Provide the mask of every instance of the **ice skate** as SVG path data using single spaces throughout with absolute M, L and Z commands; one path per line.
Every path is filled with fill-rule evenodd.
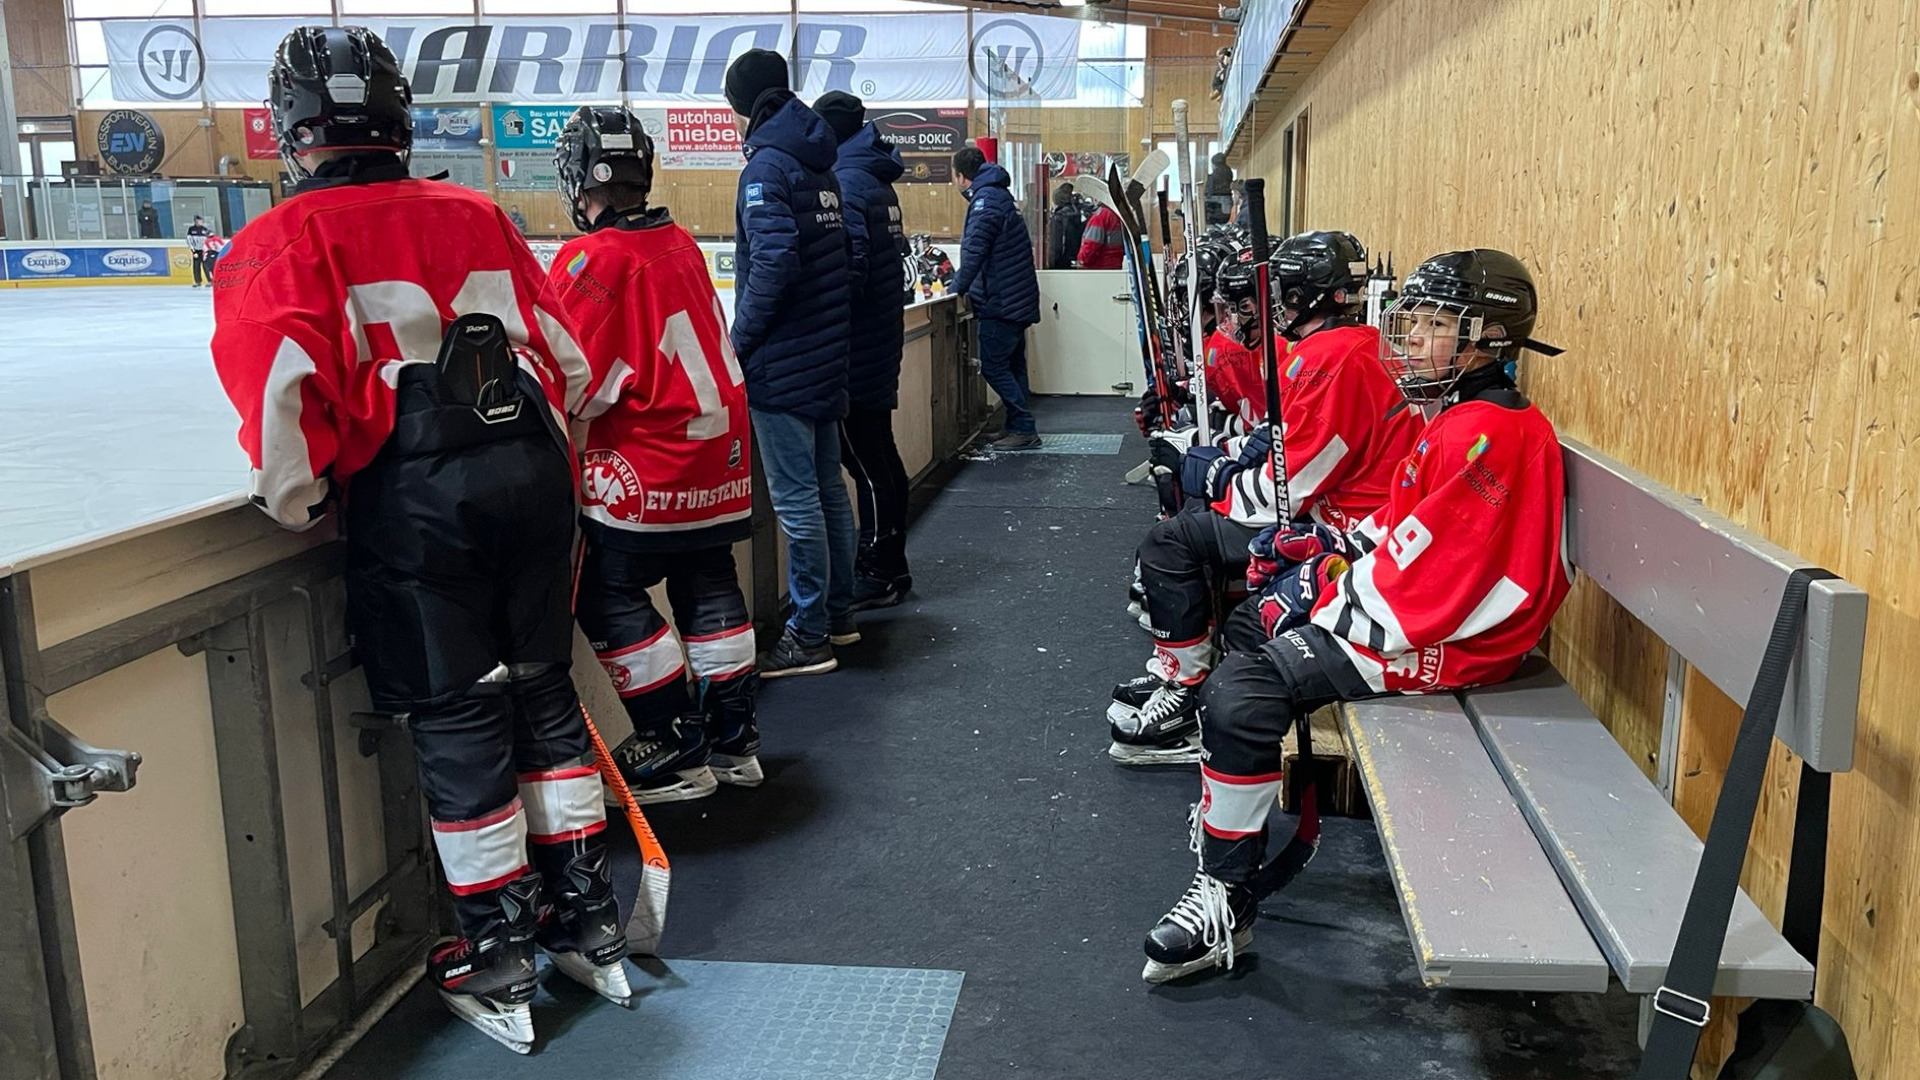
M 620 924 L 619 907 L 613 892 L 605 847 L 596 846 L 568 857 L 568 850 L 538 851 L 536 858 L 542 863 L 554 902 L 542 912 L 534 938 L 558 971 L 615 1004 L 628 1007 L 632 995 L 623 965 L 628 943 Z M 552 862 L 565 859 L 557 868 Z
M 1199 686 L 1178 684 L 1147 676 L 1155 684 L 1146 700 L 1129 710 L 1128 706 L 1145 689 L 1140 678 L 1116 688 L 1113 702 L 1109 709 L 1111 743 L 1108 756 L 1126 765 L 1162 765 L 1194 763 L 1200 761 Z
M 1255 895 L 1250 887 L 1223 882 L 1199 869 L 1185 894 L 1148 935 L 1144 947 L 1148 959 L 1141 976 L 1149 983 L 1160 983 L 1217 967 L 1232 968 L 1236 955 L 1250 947 L 1257 910 Z
M 535 993 L 534 927 L 539 878 L 529 873 L 499 889 L 500 914 L 486 934 L 476 940 L 464 937 L 439 943 L 429 955 L 428 971 L 446 1005 L 458 1017 L 516 1053 L 529 1054 L 534 1038 L 530 1002 Z
M 636 801 L 641 805 L 697 799 L 710 795 L 717 789 L 717 782 L 708 765 L 710 750 L 700 717 L 682 717 L 671 721 L 665 730 L 652 733 L 635 732 L 614 749 L 613 755 Z M 608 805 L 617 805 L 617 796 L 609 789 L 607 795 Z
M 765 774 L 758 759 L 759 741 L 757 726 L 750 723 L 733 736 L 716 741 L 708 765 L 717 782 L 737 786 L 750 787 L 757 786 L 765 780 Z

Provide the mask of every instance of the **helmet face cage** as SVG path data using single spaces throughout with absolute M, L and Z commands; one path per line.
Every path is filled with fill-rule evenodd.
M 387 151 L 408 157 L 412 141 L 411 89 L 390 49 L 374 34 L 363 26 L 295 28 L 279 44 L 269 78 L 267 106 L 284 167 L 298 181 L 313 175 L 302 157 L 314 150 Z
M 1250 349 L 1258 345 L 1260 338 L 1260 320 L 1255 273 L 1251 263 L 1237 260 L 1222 268 L 1215 279 L 1213 298 L 1218 329 Z
M 636 186 L 644 196 L 650 192 L 653 172 L 654 146 L 637 116 L 625 108 L 582 106 L 572 115 L 556 140 L 554 152 L 557 185 L 576 227 L 585 233 L 594 225 L 580 199 L 588 191 L 611 184 Z
M 1467 304 L 1417 293 L 1401 295 L 1382 315 L 1383 365 L 1408 401 L 1416 404 L 1438 400 L 1448 394 L 1464 373 L 1462 362 L 1479 344 L 1486 321 Z

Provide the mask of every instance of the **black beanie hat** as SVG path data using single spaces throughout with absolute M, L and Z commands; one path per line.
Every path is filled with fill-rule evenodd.
M 844 143 L 859 131 L 865 122 L 865 106 L 860 97 L 838 90 L 821 95 L 815 102 L 813 108 L 835 132 L 837 142 Z
M 742 54 L 731 63 L 724 76 L 724 91 L 726 99 L 735 113 L 744 116 L 750 115 L 759 96 L 768 90 L 789 88 L 789 73 L 786 59 L 779 54 L 770 50 L 755 48 Z

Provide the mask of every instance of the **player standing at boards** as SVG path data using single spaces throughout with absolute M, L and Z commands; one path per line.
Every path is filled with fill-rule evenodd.
M 218 265 L 212 350 L 217 373 L 241 417 L 240 442 L 251 460 L 253 500 L 287 528 L 309 528 L 342 496 L 349 628 L 376 710 L 407 715 L 434 838 L 461 935 L 432 949 L 427 971 L 454 1013 L 521 1054 L 531 1049 L 536 942 L 566 974 L 619 1002 L 628 997 L 620 919 L 607 868 L 601 783 L 570 671 L 575 471 L 561 416 L 587 389 L 587 363 L 561 321 L 541 267 L 504 214 L 481 193 L 408 177 L 412 93 L 390 49 L 363 27 L 296 28 L 279 46 L 269 77 L 268 107 L 295 194 L 251 222 Z
M 674 801 L 708 796 L 718 780 L 750 786 L 761 783 L 755 705 L 754 636 L 731 547 L 751 535 L 751 436 L 743 374 L 734 356 L 703 252 L 664 207 L 649 207 L 655 148 L 635 115 L 623 108 L 582 106 L 556 140 L 555 160 L 560 192 L 583 235 L 563 245 L 552 264 L 551 283 L 578 334 L 593 374 L 575 419 L 589 421 L 582 447 L 583 530 L 588 542 L 577 601 L 578 619 L 628 712 L 635 732 L 612 752 L 639 803 Z M 664 580 L 679 633 L 656 610 L 646 590 Z M 688 695 L 687 667 L 691 666 L 698 694 Z
M 1268 582 L 1256 601 L 1268 641 L 1227 656 L 1206 686 L 1201 799 L 1192 829 L 1200 864 L 1189 889 L 1147 937 L 1145 980 L 1157 982 L 1226 965 L 1251 944 L 1259 897 L 1253 885 L 1265 860 L 1268 815 L 1279 793 L 1284 732 L 1327 703 L 1398 693 L 1423 693 L 1500 682 L 1538 642 L 1571 585 L 1562 544 L 1564 492 L 1560 447 L 1552 424 L 1516 387 L 1507 367 L 1524 348 L 1552 355 L 1559 351 L 1530 339 L 1537 310 L 1535 287 L 1524 265 L 1504 252 L 1481 249 L 1435 255 L 1408 277 L 1399 300 L 1386 316 L 1385 359 L 1409 404 L 1438 412 L 1396 470 L 1388 505 L 1348 532 L 1303 522 L 1261 537 L 1272 558 L 1249 573 Z

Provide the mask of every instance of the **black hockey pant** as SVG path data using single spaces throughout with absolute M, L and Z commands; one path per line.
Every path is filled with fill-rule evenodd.
M 1197 501 L 1189 501 L 1180 513 L 1152 525 L 1137 552 L 1156 649 L 1150 669 L 1160 677 L 1187 684 L 1200 683 L 1213 665 L 1215 651 L 1210 636 L 1215 590 L 1228 579 L 1243 578 L 1249 559 L 1248 545 L 1259 530 L 1236 522 Z
M 196 286 L 204 282 L 210 285 L 213 267 L 213 254 L 204 250 L 191 252 L 191 258 L 193 279 Z
M 842 423 L 842 461 L 855 482 L 857 495 L 856 511 L 859 521 L 859 569 L 873 577 L 892 580 L 908 574 L 905 552 L 909 489 L 909 480 L 895 442 L 891 411 L 853 407 Z
M 1202 719 L 1202 867 L 1216 878 L 1233 883 L 1250 882 L 1265 860 L 1268 815 L 1278 796 L 1283 773 L 1282 738 L 1291 727 L 1304 725 L 1308 714 L 1330 702 L 1375 696 L 1331 635 L 1321 627 L 1310 625 L 1283 633 L 1249 651 L 1230 651 L 1205 685 Z M 1229 633 L 1246 630 L 1245 606 L 1229 619 Z
M 606 544 L 589 543 L 578 599 L 578 619 L 624 704 L 637 734 L 660 734 L 674 718 L 694 712 L 686 684 L 690 666 L 699 691 L 709 737 L 717 743 L 730 740 L 754 723 L 754 698 L 757 691 L 754 632 L 738 580 L 730 544 L 678 552 L 630 552 Z M 655 607 L 647 591 L 664 580 L 679 634 Z
M 573 631 L 570 604 L 574 502 L 572 471 L 536 387 L 523 381 L 521 416 L 495 425 L 482 424 L 471 406 L 440 403 L 436 365 L 418 363 L 401 368 L 396 429 L 378 458 L 352 480 L 346 511 L 349 623 L 376 709 L 407 715 L 434 837 L 464 935 L 486 938 L 500 924 L 499 888 L 537 866 L 552 884 L 567 859 L 600 846 L 605 823 L 602 791 L 569 667 Z

